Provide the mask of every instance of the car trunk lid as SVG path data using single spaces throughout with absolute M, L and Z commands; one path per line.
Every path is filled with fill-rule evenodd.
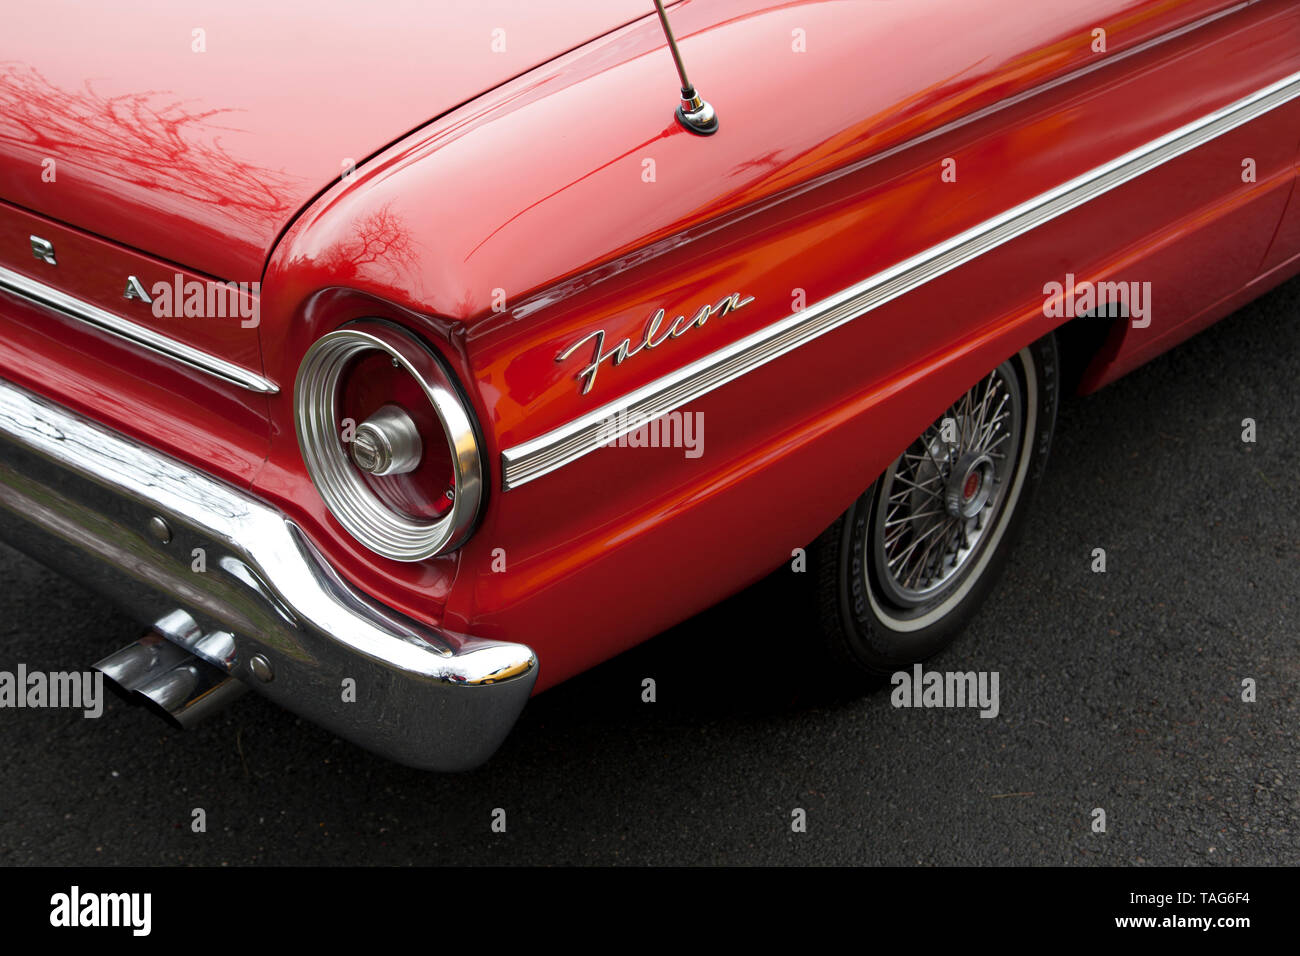
M 15 8 L 0 35 L 0 200 L 220 279 L 256 281 L 277 238 L 306 203 L 355 164 L 439 115 L 574 47 L 652 12 L 645 0 L 548 0 L 544 3 L 492 0 L 346 4 L 332 0 L 287 0 L 274 4 L 236 0 L 215 7 L 193 1 L 160 5 L 150 0 L 123 0 L 107 6 L 50 0 Z M 0 250 L 0 260 L 9 261 L 15 250 Z

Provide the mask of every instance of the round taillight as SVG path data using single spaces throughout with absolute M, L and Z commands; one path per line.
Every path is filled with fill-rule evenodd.
M 400 561 L 419 561 L 461 545 L 472 530 L 481 498 L 482 478 L 478 444 L 469 414 L 440 359 L 410 333 L 386 323 L 370 320 L 325 335 L 309 349 L 300 366 L 295 386 L 295 425 L 307 472 L 333 515 L 358 541 L 378 554 Z

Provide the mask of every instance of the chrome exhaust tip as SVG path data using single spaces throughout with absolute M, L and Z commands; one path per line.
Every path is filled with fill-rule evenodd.
M 154 677 L 134 690 L 133 694 L 141 703 L 178 728 L 186 729 L 221 709 L 248 690 L 246 685 L 196 658 L 192 658 Z
M 188 728 L 227 705 L 247 690 L 247 686 L 213 663 L 233 666 L 233 638 L 221 631 L 205 636 L 185 612 L 177 612 L 160 621 L 152 630 L 135 642 L 92 665 L 107 678 L 110 687 L 132 702 L 143 704 L 176 727 Z
M 159 634 L 151 631 L 139 640 L 92 665 L 93 669 L 103 673 L 113 687 L 127 697 L 139 687 L 153 679 L 160 673 L 170 670 L 192 656 Z

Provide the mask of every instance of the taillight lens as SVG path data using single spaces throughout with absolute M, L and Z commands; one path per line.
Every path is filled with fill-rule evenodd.
M 439 358 L 410 333 L 384 322 L 367 320 L 323 336 L 306 352 L 295 384 L 295 415 L 298 440 L 309 475 L 333 515 L 362 544 L 387 558 L 416 562 L 459 546 L 471 533 L 481 499 L 482 477 L 478 444 L 469 414 Z

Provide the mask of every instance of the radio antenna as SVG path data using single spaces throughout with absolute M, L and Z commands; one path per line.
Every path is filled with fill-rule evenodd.
M 676 116 L 681 125 L 691 132 L 700 135 L 711 135 L 718 130 L 718 120 L 715 110 L 708 102 L 701 98 L 689 80 L 677 43 L 668 19 L 662 0 L 654 0 L 658 15 L 679 75 L 681 87 L 681 101 L 676 110 Z

